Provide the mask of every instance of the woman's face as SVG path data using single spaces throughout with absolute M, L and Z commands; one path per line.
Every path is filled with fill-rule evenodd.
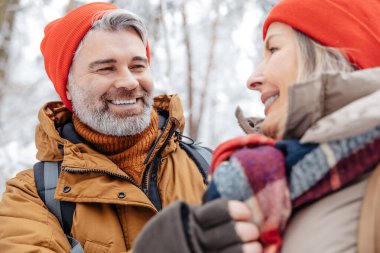
M 278 139 L 281 139 L 284 131 L 288 100 L 288 86 L 294 84 L 297 78 L 298 70 L 298 45 L 295 32 L 291 27 L 283 23 L 275 22 L 270 25 L 268 29 L 265 41 L 264 57 L 263 61 L 256 70 L 252 73 L 247 82 L 248 89 L 259 91 L 261 94 L 261 100 L 265 107 L 265 113 L 266 117 L 262 129 L 265 135 Z

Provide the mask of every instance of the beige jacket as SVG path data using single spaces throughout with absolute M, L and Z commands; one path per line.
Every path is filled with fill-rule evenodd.
M 289 112 L 286 125 L 286 137 L 300 138 L 302 142 L 315 142 L 319 143 L 344 138 L 350 137 L 364 133 L 375 127 L 380 125 L 380 68 L 375 68 L 344 74 L 333 73 L 325 74 L 311 81 L 294 85 L 289 88 Z M 379 231 L 376 232 L 375 224 L 380 225 L 380 221 L 375 212 L 380 210 L 380 203 L 376 204 L 375 197 L 379 197 L 380 193 L 380 165 L 375 172 L 365 175 L 349 186 L 314 203 L 297 211 L 290 220 L 284 235 L 283 253 L 314 253 L 321 252 L 326 253 L 353 252 L 369 253 L 380 252 L 380 243 L 375 243 L 380 241 Z M 367 185 L 370 177 L 371 184 Z
M 48 104 L 42 108 L 39 114 L 40 123 L 36 131 L 36 143 L 38 150 L 37 159 L 45 161 L 62 161 L 62 171 L 60 175 L 54 199 L 65 201 L 76 202 L 76 207 L 73 219 L 72 234 L 81 244 L 86 252 L 125 252 L 131 249 L 136 238 L 143 225 L 158 212 L 142 190 L 124 179 L 127 175 L 105 156 L 95 151 L 85 144 L 74 144 L 62 138 L 56 130 L 55 125 L 62 124 L 70 118 L 70 114 L 64 109 L 60 110 L 61 103 L 56 102 Z M 32 168 L 20 173 L 14 178 L 7 182 L 6 191 L 0 204 L 0 249 L 1 253 L 28 252 L 69 252 L 71 247 L 62 230 L 55 216 L 50 213 L 37 194 Z M 163 208 L 175 200 L 182 199 L 193 204 L 199 204 L 205 187 L 202 176 L 195 164 L 179 146 L 177 142 L 173 136 L 165 149 L 158 173 L 158 185 Z M 182 131 L 184 126 L 184 120 L 182 108 L 179 98 L 175 96 L 162 96 L 155 98 L 155 108 L 168 111 L 172 119 L 165 130 L 154 152 L 158 150 L 163 144 L 170 128 L 173 124 Z M 61 155 L 58 145 L 64 145 L 65 155 Z M 66 185 L 72 189 L 68 193 L 63 190 Z M 119 197 L 120 191 L 125 193 L 124 199 Z M 70 173 L 74 171 L 80 173 Z

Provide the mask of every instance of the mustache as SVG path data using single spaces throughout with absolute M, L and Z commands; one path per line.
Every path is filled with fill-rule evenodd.
M 129 90 L 125 88 L 118 88 L 118 89 L 110 91 L 108 91 L 101 96 L 101 100 L 105 101 L 114 100 L 127 100 L 137 98 L 143 98 L 144 102 L 148 102 L 151 96 L 149 93 L 144 90 L 139 90 L 135 89 L 133 90 Z

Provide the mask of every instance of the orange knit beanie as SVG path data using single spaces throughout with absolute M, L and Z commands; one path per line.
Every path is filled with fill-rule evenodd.
M 80 42 L 95 21 L 101 19 L 108 10 L 117 9 L 117 7 L 111 4 L 102 2 L 95 2 L 89 4 L 83 5 L 75 9 L 68 13 L 63 17 L 51 22 L 46 26 L 44 31 L 45 35 L 41 43 L 40 48 L 44 59 L 45 69 L 48 76 L 52 82 L 58 94 L 67 108 L 72 112 L 72 106 L 71 101 L 66 98 L 66 87 L 68 75 L 75 52 Z M 150 52 L 148 42 L 146 47 L 148 60 L 150 60 Z
M 380 0 L 281 0 L 270 12 L 263 26 L 263 38 L 265 39 L 267 30 L 270 24 L 274 22 L 279 22 L 284 23 L 302 32 L 323 45 L 339 49 L 347 55 L 349 59 L 357 68 L 362 69 L 380 66 Z

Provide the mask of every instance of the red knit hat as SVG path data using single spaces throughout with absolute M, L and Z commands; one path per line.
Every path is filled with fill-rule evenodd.
M 69 72 L 75 52 L 80 42 L 95 21 L 101 19 L 107 10 L 117 9 L 117 7 L 111 4 L 102 2 L 95 2 L 89 4 L 83 5 L 75 9 L 68 13 L 63 17 L 51 22 L 46 26 L 44 31 L 45 35 L 41 43 L 40 48 L 44 58 L 45 68 L 48 76 L 52 82 L 58 94 L 67 108 L 72 112 L 72 106 L 71 101 L 67 99 L 66 92 L 66 86 Z M 146 48 L 148 61 L 150 61 L 150 53 L 149 44 L 147 43 Z
M 323 45 L 340 49 L 347 55 L 349 59 L 357 68 L 362 69 L 380 66 L 380 0 L 281 0 L 270 12 L 263 26 L 263 38 L 265 39 L 268 27 L 271 23 L 276 22 L 284 23 L 302 32 Z

